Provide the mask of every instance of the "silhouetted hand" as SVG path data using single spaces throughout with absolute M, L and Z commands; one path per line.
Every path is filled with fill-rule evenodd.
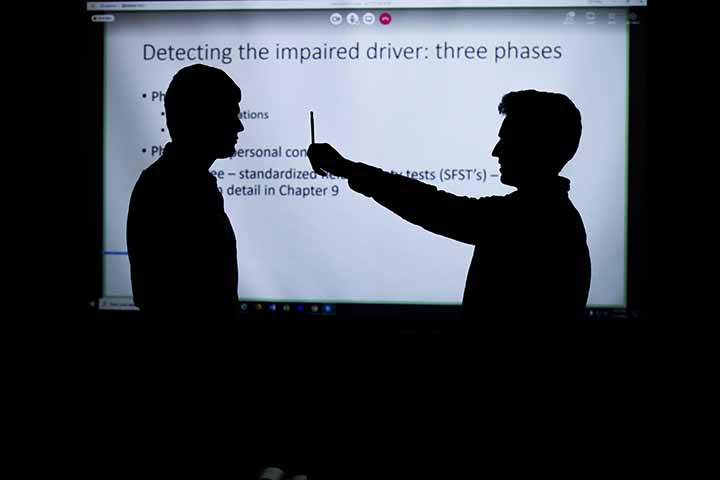
M 328 173 L 333 175 L 347 178 L 353 163 L 346 159 L 329 144 L 325 143 L 314 143 L 309 146 L 307 153 L 314 171 L 321 176 L 326 176 Z

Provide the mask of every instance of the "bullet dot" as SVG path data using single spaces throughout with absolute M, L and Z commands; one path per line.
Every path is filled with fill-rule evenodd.
M 148 97 L 146 96 L 148 95 L 144 93 L 142 96 L 144 98 Z
M 147 149 L 146 151 L 146 148 L 143 148 L 142 151 L 144 153 L 146 153 Z
M 163 112 L 160 114 L 163 116 L 166 114 Z
M 161 128 L 161 131 L 163 132 L 166 130 L 163 128 Z

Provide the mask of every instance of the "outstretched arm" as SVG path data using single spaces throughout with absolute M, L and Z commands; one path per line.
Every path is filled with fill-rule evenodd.
M 408 221 L 434 233 L 466 243 L 473 244 L 477 243 L 478 225 L 497 213 L 500 206 L 499 197 L 489 197 L 480 199 L 458 196 L 439 190 L 434 186 L 401 175 L 389 173 L 375 167 L 346 159 L 329 144 L 312 144 L 308 149 L 308 156 L 315 172 L 324 177 L 327 173 L 347 178 L 350 188 L 371 198 Z

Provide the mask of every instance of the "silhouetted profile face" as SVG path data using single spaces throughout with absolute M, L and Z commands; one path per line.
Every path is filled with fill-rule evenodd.
M 527 90 L 510 93 L 504 96 L 498 108 L 500 113 L 507 114 L 498 134 L 499 140 L 492 152 L 493 156 L 498 158 L 500 169 L 500 181 L 504 184 L 517 187 L 545 181 L 552 177 L 557 176 L 563 167 L 574 155 L 578 147 L 581 131 L 581 122 L 580 113 L 568 98 L 560 94 Z
M 215 159 L 233 156 L 239 133 L 245 129 L 239 118 L 240 110 L 241 91 L 231 78 L 222 70 L 204 65 L 196 64 L 182 69 L 176 73 L 165 95 L 165 105 L 168 127 L 173 143 L 202 157 Z
M 546 139 L 538 138 L 532 125 L 518 117 L 507 116 L 503 123 L 498 134 L 499 140 L 492 153 L 493 156 L 497 157 L 500 168 L 500 181 L 506 185 L 518 187 L 538 179 L 545 179 L 550 176 L 558 174 L 547 157 Z

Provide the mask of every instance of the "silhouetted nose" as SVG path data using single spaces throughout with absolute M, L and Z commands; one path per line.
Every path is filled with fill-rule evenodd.
M 491 154 L 493 157 L 497 157 L 499 158 L 501 150 L 500 146 L 501 142 L 502 141 L 499 141 L 494 148 Z
M 244 131 L 244 126 L 242 122 L 240 121 L 238 121 L 238 128 L 237 132 L 239 133 Z

